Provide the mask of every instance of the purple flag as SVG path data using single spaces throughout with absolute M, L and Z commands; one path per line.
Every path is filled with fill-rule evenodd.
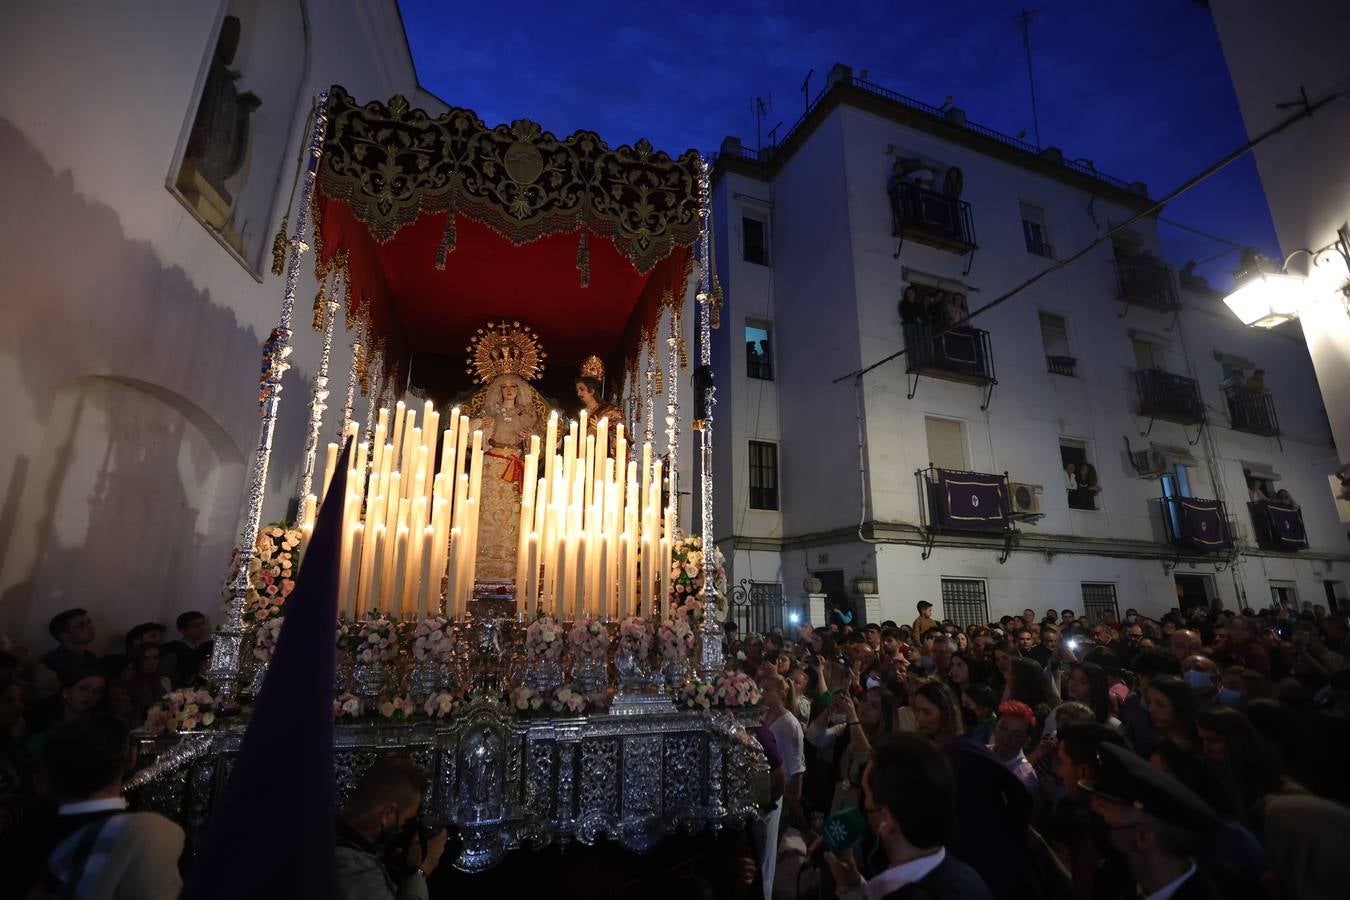
M 332 707 L 335 671 L 335 630 L 343 503 L 345 499 L 347 467 L 341 464 L 333 477 L 298 574 L 296 586 L 285 605 L 285 619 L 261 690 L 228 780 L 206 826 L 202 844 L 188 877 L 180 900 L 204 900 L 208 898 L 331 898 L 337 895 L 335 864 L 335 786 Z
M 1256 527 L 1260 544 L 1271 549 L 1294 551 L 1307 548 L 1308 544 L 1304 522 L 1301 515 L 1301 511 L 1297 506 L 1270 501 L 1252 504 L 1254 523 Z
M 1193 498 L 1180 498 L 1178 502 L 1182 541 L 1197 552 L 1207 553 L 1232 548 L 1233 544 L 1223 513 L 1223 507 L 1219 501 Z
M 959 530 L 1002 530 L 1008 525 L 1009 517 L 1006 476 L 938 469 L 938 496 L 940 520 L 944 528 Z

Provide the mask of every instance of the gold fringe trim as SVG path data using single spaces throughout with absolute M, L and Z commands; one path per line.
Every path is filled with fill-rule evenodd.
M 580 273 L 580 287 L 589 287 L 591 273 L 590 268 L 588 237 L 588 231 L 583 228 L 580 233 L 579 243 L 576 258 L 576 266 Z
M 444 270 L 449 253 L 454 252 L 457 245 L 456 211 L 451 203 L 441 241 L 437 249 L 435 257 L 435 266 L 437 270 Z
M 325 291 L 327 279 L 325 278 L 319 281 L 319 289 L 314 299 L 312 328 L 318 333 L 324 330 L 326 306 L 326 300 Z

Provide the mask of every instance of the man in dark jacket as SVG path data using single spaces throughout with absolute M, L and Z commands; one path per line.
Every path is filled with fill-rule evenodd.
M 338 816 L 336 861 L 340 900 L 426 900 L 428 893 L 425 879 L 439 864 L 447 839 L 444 828 L 426 840 L 424 852 L 419 836 L 413 835 L 405 858 L 391 871 L 386 858 L 397 839 L 415 824 L 426 780 L 423 772 L 407 757 L 391 756 L 376 761 L 357 784 Z
M 948 854 L 945 845 L 956 828 L 956 785 L 952 769 L 941 751 L 919 736 L 905 734 L 880 742 L 864 771 L 862 781 L 863 810 L 869 826 L 883 847 L 890 866 L 867 882 L 860 876 L 850 850 L 838 856 L 826 854 L 841 896 L 881 900 L 907 900 L 911 898 L 990 900 L 991 893 L 976 871 Z

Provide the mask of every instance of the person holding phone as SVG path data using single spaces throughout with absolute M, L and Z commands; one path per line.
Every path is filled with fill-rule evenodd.
M 812 722 L 807 730 L 806 738 L 830 764 L 829 771 L 833 777 L 833 796 L 829 805 L 830 811 L 835 812 L 857 803 L 859 777 L 870 756 L 875 742 L 893 733 L 895 726 L 895 701 L 892 694 L 883 688 L 876 688 L 865 692 L 858 704 L 844 691 L 836 692 L 828 705 Z
M 851 846 L 826 851 L 825 857 L 832 871 L 840 898 L 878 898 L 922 895 L 933 900 L 993 900 L 989 888 L 973 869 L 948 854 L 945 846 L 955 831 L 957 820 L 955 775 L 941 751 L 917 735 L 898 735 L 881 742 L 861 775 L 861 811 L 871 832 L 877 836 L 890 866 L 870 880 L 864 880 L 858 869 Z

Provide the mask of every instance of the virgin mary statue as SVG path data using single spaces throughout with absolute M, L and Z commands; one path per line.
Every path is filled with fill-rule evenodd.
M 470 348 L 470 361 L 478 370 L 479 380 L 487 383 L 466 405 L 471 428 L 483 430 L 484 452 L 476 570 L 476 581 L 509 581 L 514 578 L 518 545 L 521 496 L 525 477 L 535 477 L 535 473 L 525 473 L 523 462 L 532 435 L 542 435 L 542 424 L 547 418 L 547 405 L 527 381 L 541 371 L 543 356 L 532 333 L 517 323 L 496 325 L 488 324 Z

